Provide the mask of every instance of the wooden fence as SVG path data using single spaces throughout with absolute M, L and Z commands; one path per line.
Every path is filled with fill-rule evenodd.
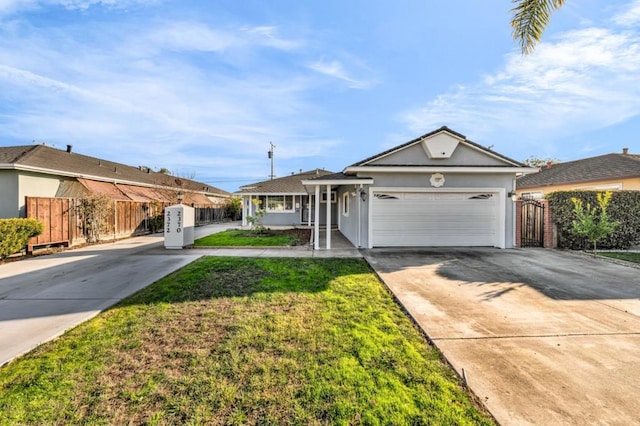
M 75 212 L 75 200 L 71 199 L 59 198 L 26 197 L 26 210 L 28 218 L 35 218 L 44 224 L 44 230 L 42 234 L 29 240 L 27 251 L 31 253 L 33 246 L 52 244 L 61 244 L 69 246 L 77 239 L 77 224 Z
M 69 198 L 26 197 L 26 217 L 38 219 L 45 225 L 43 234 L 29 240 L 27 249 L 29 253 L 36 246 L 61 245 L 71 246 L 86 243 L 85 232 L 85 226 L 82 219 L 78 213 L 78 200 Z M 115 201 L 112 212 L 107 222 L 107 230 L 100 235 L 100 240 L 111 240 L 162 231 L 165 204 L 156 202 Z M 226 209 L 222 207 L 195 207 L 195 224 L 198 226 L 227 220 Z

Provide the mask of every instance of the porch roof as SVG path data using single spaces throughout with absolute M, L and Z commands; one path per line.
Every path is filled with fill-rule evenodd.
M 307 186 L 326 185 L 355 185 L 364 184 L 369 185 L 374 183 L 373 178 L 367 178 L 354 176 L 343 173 L 335 173 L 310 179 L 302 180 L 302 184 L 306 187 Z

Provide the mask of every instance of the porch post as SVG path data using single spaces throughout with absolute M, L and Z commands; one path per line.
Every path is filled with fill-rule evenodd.
M 320 247 L 319 241 L 320 235 L 319 225 L 320 205 L 319 201 L 320 199 L 320 186 L 316 184 L 315 188 L 314 209 L 314 249 L 319 249 Z
M 362 226 L 361 224 L 362 220 L 361 213 L 361 209 L 360 192 L 363 191 L 363 186 L 361 183 L 357 192 L 356 193 L 355 202 L 357 203 L 358 207 L 358 213 L 357 211 L 358 217 L 358 229 L 357 234 L 358 244 L 358 248 L 361 248 L 362 244 L 361 243 L 361 230 Z
M 326 249 L 331 249 L 331 185 L 327 185 L 326 188 L 327 195 L 326 206 Z
M 243 227 L 247 225 L 247 221 L 248 209 L 247 203 L 248 197 L 247 199 L 244 195 L 242 198 L 242 205 L 243 209 L 242 214 L 242 225 Z

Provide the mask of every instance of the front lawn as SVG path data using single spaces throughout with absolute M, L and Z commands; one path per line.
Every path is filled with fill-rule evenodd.
M 278 246 L 291 246 L 304 245 L 309 243 L 310 235 L 310 230 L 306 229 L 291 229 L 287 230 L 269 230 L 262 234 L 257 234 L 247 230 L 229 230 L 207 236 L 196 240 L 193 245 L 202 247 L 207 246 L 251 246 L 255 247 Z
M 289 259 L 204 257 L 163 279 L 59 338 L 0 369 L 0 424 L 304 424 L 446 424 L 450 425 L 493 424 L 473 403 L 448 368 L 396 304 L 362 259 Z
M 599 255 L 611 258 L 628 261 L 636 263 L 640 263 L 640 253 L 636 252 L 598 252 Z

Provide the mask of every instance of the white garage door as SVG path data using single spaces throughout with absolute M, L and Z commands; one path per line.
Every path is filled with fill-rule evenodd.
M 483 192 L 457 192 L 453 193 L 439 192 L 380 192 L 374 193 L 372 207 L 372 240 L 373 247 L 400 246 L 500 246 L 498 240 L 499 194 Z

